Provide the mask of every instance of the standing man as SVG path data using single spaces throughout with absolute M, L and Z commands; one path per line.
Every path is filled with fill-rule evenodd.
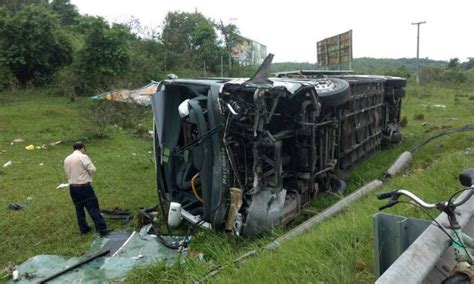
M 95 225 L 96 231 L 103 236 L 108 234 L 111 230 L 107 229 L 107 226 L 102 216 L 97 197 L 96 196 L 91 184 L 92 180 L 92 175 L 96 170 L 95 166 L 86 154 L 86 146 L 81 142 L 76 142 L 73 146 L 74 152 L 64 159 L 64 169 L 68 178 L 70 189 L 70 194 L 76 210 L 78 224 L 81 234 L 87 234 L 91 229 L 87 222 L 84 208 L 87 210 Z

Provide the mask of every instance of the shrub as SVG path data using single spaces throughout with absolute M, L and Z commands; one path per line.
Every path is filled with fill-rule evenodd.
M 15 89 L 18 84 L 18 81 L 13 73 L 5 66 L 0 65 L 0 91 L 11 89 Z
M 408 120 L 407 116 L 403 116 L 399 123 L 400 127 L 406 127 L 408 124 Z
M 414 113 L 414 119 L 417 120 L 424 120 L 424 114 L 420 113 L 416 113 L 415 115 Z
M 84 134 L 87 138 L 91 139 L 95 138 L 99 139 L 104 138 L 109 138 L 110 136 L 108 132 L 107 133 L 107 128 L 111 123 L 114 113 L 114 109 L 113 105 L 106 101 L 98 101 L 100 102 L 95 102 L 83 104 L 84 103 L 79 104 L 79 111 L 81 115 L 81 124 L 83 127 Z
M 80 82 L 79 77 L 76 72 L 72 67 L 67 67 L 57 73 L 55 77 L 53 86 L 54 90 L 54 93 L 67 97 L 71 98 L 71 101 L 75 101 L 79 91 L 80 86 Z
M 115 126 L 130 130 L 131 132 L 139 137 L 144 138 L 148 136 L 148 130 L 142 122 L 144 121 L 151 109 L 128 103 L 102 100 L 98 101 L 83 103 L 79 104 L 80 111 L 82 119 L 81 123 L 84 127 L 84 133 L 87 138 L 107 138 L 111 136 L 109 132 L 110 126 Z

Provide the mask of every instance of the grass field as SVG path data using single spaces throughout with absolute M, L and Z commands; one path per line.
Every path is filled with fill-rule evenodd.
M 0 270 L 10 262 L 19 263 L 36 254 L 80 255 L 87 249 L 94 236 L 80 236 L 76 227 L 74 211 L 67 190 L 56 189 L 57 184 L 66 182 L 62 167 L 63 158 L 71 152 L 71 142 L 87 137 L 87 128 L 82 117 L 80 103 L 70 103 L 65 98 L 52 96 L 40 91 L 13 93 L 0 93 L 0 166 L 10 160 L 14 163 L 6 168 L 0 168 Z M 344 283 L 365 283 L 374 281 L 374 270 L 372 217 L 383 203 L 371 195 L 355 204 L 341 214 L 315 227 L 309 232 L 284 243 L 275 251 L 263 252 L 243 263 L 234 266 L 233 260 L 247 251 L 263 245 L 284 232 L 282 228 L 258 239 L 228 239 L 222 234 L 199 230 L 190 244 L 192 254 L 203 253 L 205 261 L 198 260 L 191 256 L 172 266 L 160 264 L 144 269 L 134 270 L 129 276 L 129 282 L 190 282 L 202 279 L 210 269 L 220 266 L 224 267 L 223 271 L 208 281 L 239 283 L 261 282 L 268 283 L 311 282 Z M 108 129 L 109 138 L 98 139 L 92 137 L 87 139 L 88 151 L 98 170 L 94 180 L 95 189 L 103 208 L 125 207 L 135 212 L 139 207 L 155 205 L 156 198 L 150 140 L 136 138 L 130 130 L 113 127 Z M 349 176 L 349 190 L 352 191 L 374 178 L 380 178 L 392 161 L 402 152 L 421 140 L 442 130 L 473 123 L 474 105 L 474 92 L 469 89 L 408 85 L 402 113 L 409 123 L 402 131 L 405 137 L 402 143 L 391 149 L 378 153 L 352 170 Z M 474 167 L 474 132 L 453 134 L 433 141 L 418 151 L 407 171 L 401 176 L 395 178 L 381 190 L 386 191 L 396 188 L 407 188 L 431 201 L 443 200 L 460 188 L 457 176 L 464 168 Z M 424 217 L 422 213 L 411 207 L 401 205 L 387 211 L 400 215 Z M 337 200 L 318 200 L 308 207 L 308 211 L 317 211 Z M 59 140 L 63 142 L 43 150 L 26 151 L 25 146 L 32 144 L 41 146 Z M 26 204 L 27 208 L 17 211 L 6 209 L 11 202 Z M 111 221 L 110 226 L 117 230 L 132 229 Z M 24 142 L 11 144 L 16 138 L 23 138 Z M 143 122 L 150 125 L 151 117 Z
M 53 96 L 41 91 L 24 91 L 20 92 L 0 94 L 0 253 L 0 268 L 5 267 L 9 262 L 20 263 L 31 256 L 42 254 L 80 255 L 87 249 L 94 237 L 92 233 L 86 236 L 79 235 L 75 217 L 75 212 L 67 189 L 55 189 L 61 183 L 67 183 L 63 168 L 63 161 L 66 155 L 72 152 L 72 142 L 78 140 L 85 140 L 88 147 L 88 153 L 97 167 L 97 173 L 94 178 L 94 186 L 102 208 L 111 209 L 116 207 L 136 211 L 139 207 L 156 205 L 156 197 L 152 144 L 151 139 L 145 140 L 134 137 L 129 131 L 115 127 L 108 129 L 110 138 L 98 139 L 88 139 L 89 127 L 85 124 L 83 108 L 88 106 L 87 102 L 70 103 L 66 98 Z M 8 209 L 9 203 L 18 203 L 28 206 L 21 210 L 15 211 Z M 113 220 L 108 225 L 117 230 L 130 229 Z M 48 149 L 36 149 L 30 152 L 24 148 L 31 144 L 40 147 L 45 144 Z M 12 165 L 5 168 L 1 166 L 8 161 L 12 161 Z M 55 146 L 49 146 L 49 142 L 63 141 Z M 14 139 L 23 139 L 24 142 L 14 143 Z

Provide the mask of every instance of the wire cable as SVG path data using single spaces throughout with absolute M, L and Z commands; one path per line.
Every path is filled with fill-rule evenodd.
M 192 177 L 191 182 L 192 191 L 197 200 L 201 202 L 202 203 L 203 203 L 203 199 L 198 195 L 195 185 L 195 180 L 196 180 L 198 176 L 199 178 L 199 173 L 197 173 Z
M 462 240 L 459 236 L 456 230 L 454 228 L 453 230 L 456 236 L 460 241 L 460 243 L 455 240 L 444 228 L 431 214 L 429 214 L 427 210 L 418 204 L 405 201 L 398 201 L 401 203 L 406 203 L 419 208 L 424 213 L 434 222 L 441 231 L 446 234 L 453 243 L 457 243 L 463 248 L 470 260 L 470 263 L 472 263 L 472 259 L 470 254 L 464 244 Z M 451 228 L 453 228 L 453 224 L 452 224 L 450 219 L 448 217 L 448 221 L 450 224 Z M 455 192 L 454 196 L 457 194 Z
M 414 206 L 418 208 L 430 218 L 437 226 L 440 230 L 448 236 L 451 241 L 455 241 L 454 240 L 452 237 L 444 228 L 426 209 L 419 205 L 419 204 L 401 200 L 398 201 L 401 203 L 405 203 Z
M 409 151 L 410 152 L 413 154 L 421 147 L 425 145 L 431 141 L 437 138 L 454 133 L 461 132 L 465 132 L 474 130 L 474 125 L 470 124 L 472 125 L 465 125 L 461 127 L 454 129 L 444 131 L 437 134 L 428 138 L 412 147 Z

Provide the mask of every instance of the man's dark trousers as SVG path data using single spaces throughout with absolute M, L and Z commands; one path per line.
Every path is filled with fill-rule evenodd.
M 107 228 L 106 224 L 101 214 L 99 205 L 98 200 L 92 187 L 89 182 L 89 184 L 79 185 L 70 185 L 70 193 L 71 197 L 76 209 L 77 219 L 79 227 L 81 233 L 86 233 L 91 229 L 87 223 L 84 208 L 87 210 L 93 221 L 98 232 Z

